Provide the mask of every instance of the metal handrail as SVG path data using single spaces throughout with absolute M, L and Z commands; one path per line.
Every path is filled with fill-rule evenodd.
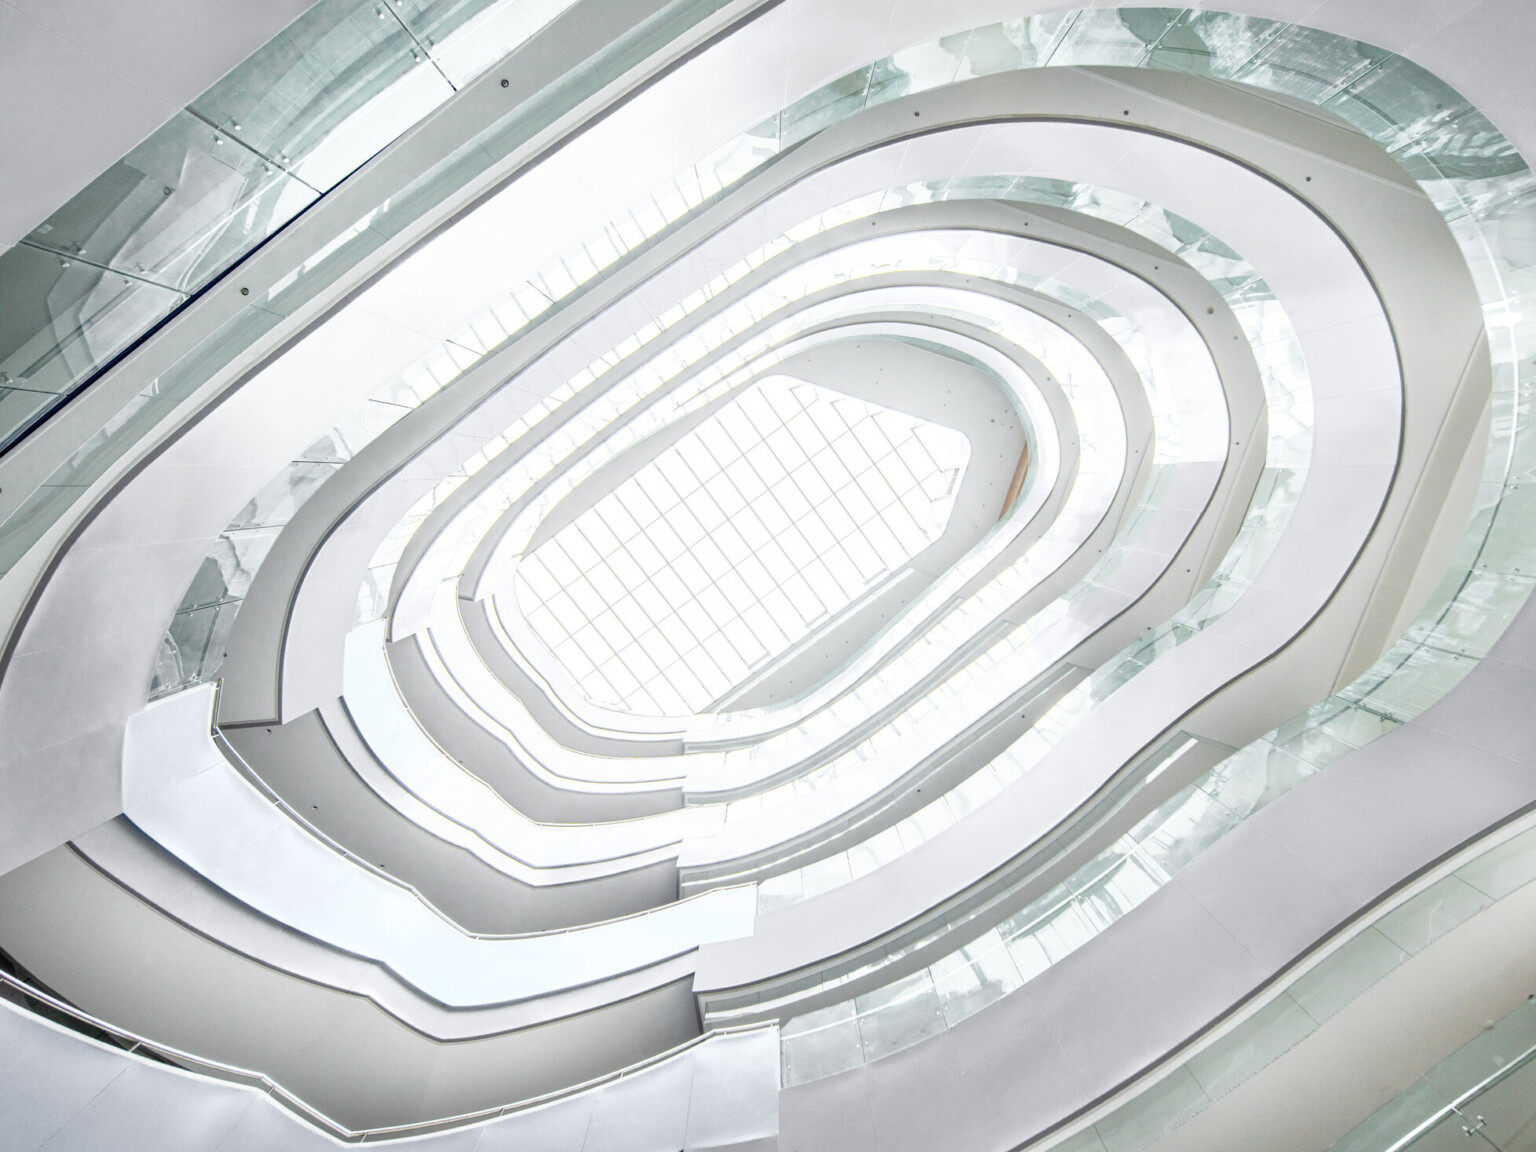
M 510 1104 L 477 1110 L 439 1119 L 371 1128 L 351 1129 L 325 1114 L 263 1073 L 203 1057 L 146 1038 L 96 1017 L 0 968 L 0 983 L 68 1018 L 66 1026 L 77 1032 L 85 1027 L 106 1033 L 117 1041 L 126 1055 L 137 1056 L 141 1050 L 185 1069 L 260 1090 L 307 1123 L 346 1143 L 359 1143 L 416 1136 L 488 1121 L 543 1105 L 631 1077 L 717 1037 L 777 1030 L 777 1022 L 715 1028 L 627 1067 L 582 1082 Z M 26 1009 L 32 1016 L 41 1016 L 34 1009 Z
M 1438 1109 L 1403 1136 L 1386 1148 L 1383 1152 L 1402 1152 L 1441 1122 L 1454 1115 L 1466 1117 L 1461 1109 L 1476 1098 L 1536 1059 L 1536 1045 L 1533 1045 L 1493 1073 L 1459 1095 L 1454 1100 Z

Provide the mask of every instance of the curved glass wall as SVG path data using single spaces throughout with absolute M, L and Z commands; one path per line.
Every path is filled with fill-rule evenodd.
M 166 367 L 82 434 L 80 443 L 0 525 L 0 572 L 8 571 L 73 506 L 91 485 L 199 389 L 313 298 L 371 257 L 440 203 L 627 72 L 661 40 L 681 37 L 721 9 L 728 0 L 672 0 L 641 25 L 623 30 L 535 101 L 527 101 L 456 149 L 387 190 L 384 198 L 321 241 L 299 236 L 289 247 L 291 269 Z M 312 147 L 329 137 L 349 115 L 405 74 L 455 76 L 483 52 L 496 51 L 495 35 L 521 35 L 524 20 L 551 11 L 541 0 L 423 5 L 409 0 L 404 8 L 422 17 L 412 28 L 438 43 L 411 48 L 392 31 L 402 20 L 379 4 L 322 3 L 311 9 L 319 23 L 302 46 L 273 42 L 273 59 L 261 54 L 226 78 L 234 101 L 259 101 L 290 65 L 295 86 L 315 85 L 312 106 L 294 112 L 290 127 Z M 114 277 L 132 276 L 132 269 L 82 268 L 80 254 L 18 244 L 6 256 L 27 265 L 4 277 L 4 355 L 77 380 L 62 393 L 41 382 L 10 395 L 18 380 L 7 362 L 0 385 L 8 443 L 43 419 L 68 395 L 101 374 L 150 325 L 169 315 L 149 288 L 119 308 L 118 340 L 105 341 L 105 327 L 85 340 L 92 307 L 114 304 Z M 750 148 L 734 147 L 703 161 L 676 194 L 644 206 L 645 215 L 702 198 L 701 187 L 717 187 L 757 163 Z M 473 30 L 479 17 L 487 21 L 487 40 L 453 46 L 460 62 L 427 60 L 435 47 L 446 51 L 452 28 Z M 110 186 L 98 197 L 91 186 L 61 212 L 110 213 L 118 199 Z M 241 119 L 233 113 L 224 132 L 207 123 L 187 149 L 213 148 L 221 155 Z M 472 350 L 478 337 L 470 324 L 440 349 L 449 360 Z M 370 112 L 373 122 L 341 138 L 360 140 L 379 128 L 381 107 Z M 515 294 L 524 302 L 550 303 L 530 281 Z M 244 229 L 251 198 L 245 195 L 227 228 Z M 163 130 L 171 136 L 167 155 L 178 155 L 174 139 L 185 119 L 180 116 Z M 196 652 L 204 648 L 193 635 L 184 661 L 197 676 Z M 333 68 L 348 76 L 333 93 L 325 88 Z M 54 278 L 67 271 L 85 279 L 54 289 Z M 261 144 L 289 156 L 280 133 Z M 254 123 L 269 134 L 280 109 Z M 370 56 L 381 42 L 395 54 L 389 60 Z M 141 176 L 128 170 L 125 185 L 140 191 Z M 76 367 L 53 369 L 67 349 Z M 268 241 L 276 236 L 269 217 L 261 217 Z M 258 157 L 251 180 L 267 180 Z M 243 144 L 227 155 L 250 159 Z M 617 234 L 609 241 L 623 250 L 627 240 Z M 154 226 L 181 224 L 156 215 Z M 311 209 L 322 204 L 327 194 L 311 199 Z M 377 30 L 359 34 L 357 22 Z
M 562 12 L 574 0 L 321 0 L 0 257 L 0 317 L 0 451 L 9 446 L 130 345 L 420 119 Z

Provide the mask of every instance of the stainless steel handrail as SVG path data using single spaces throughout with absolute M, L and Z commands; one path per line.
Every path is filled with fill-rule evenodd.
M 1441 1122 L 1453 1115 L 1464 1116 L 1463 1107 L 1519 1070 L 1536 1059 L 1535 1044 L 1493 1073 L 1459 1095 L 1451 1102 L 1441 1107 L 1399 1139 L 1385 1148 L 1382 1152 L 1402 1152 Z
M 673 1058 L 716 1037 L 777 1030 L 777 1023 L 715 1028 L 626 1068 L 514 1103 L 428 1121 L 355 1130 L 341 1124 L 262 1073 L 202 1057 L 168 1045 L 161 1044 L 98 1018 L 10 973 L 0 970 L 0 984 L 43 1004 L 75 1023 L 66 1026 L 78 1031 L 80 1025 L 106 1033 L 122 1044 L 125 1055 L 135 1056 L 142 1050 L 187 1070 L 260 1090 L 309 1124 L 344 1142 L 359 1143 L 416 1136 L 487 1121 L 537 1107 L 630 1077 Z M 15 1005 L 35 1016 L 40 1014 L 22 1005 Z

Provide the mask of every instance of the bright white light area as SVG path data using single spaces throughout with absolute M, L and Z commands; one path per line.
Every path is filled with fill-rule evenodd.
M 971 449 L 960 432 L 783 375 L 753 385 L 647 464 L 518 563 L 517 600 L 530 626 L 577 688 L 592 702 L 639 713 L 666 715 L 698 713 L 923 550 L 944 533 Z

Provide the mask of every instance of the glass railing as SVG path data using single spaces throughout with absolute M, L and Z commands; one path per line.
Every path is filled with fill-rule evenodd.
M 888 1009 L 890 1015 L 880 1024 L 883 1052 L 914 1043 L 1003 994 L 1080 945 L 1117 919 L 1227 831 L 1328 764 L 1395 728 L 1445 694 L 1491 646 L 1529 594 L 1530 579 L 1476 565 L 1468 569 L 1456 563 L 1409 633 L 1350 686 L 1231 756 L 1152 814 L 1125 840 L 1104 852 L 1057 892 L 918 973 L 887 986 L 901 993 L 869 994 L 785 1022 L 786 1076 L 798 1035 L 817 1036 L 823 1024 L 843 1039 L 807 1040 L 802 1074 L 809 1078 L 862 1062 L 860 1004 L 872 1012 Z M 1513 515 L 1499 516 L 1475 515 L 1460 555 L 1536 561 L 1529 523 Z M 924 1007 L 903 1008 L 912 999 L 936 1004 L 940 985 L 964 962 L 984 955 L 990 968 L 1013 972 L 988 993 L 967 992 L 935 1019 Z M 1530 389 L 1511 389 L 1495 390 L 1495 431 L 1488 448 L 1488 471 L 1498 476 L 1517 457 L 1515 437 L 1524 425 L 1511 410 Z M 923 931 L 879 956 L 808 986 L 834 986 L 861 977 L 943 937 L 948 923 Z M 1107 877 L 1113 890 L 1106 898 L 1092 897 L 1090 916 L 1079 897 Z M 1022 935 L 1033 938 L 1019 946 L 1022 957 L 1013 958 L 1014 940 Z M 918 1022 L 910 1029 L 897 1025 L 904 1012 Z M 943 821 L 935 820 L 928 836 L 942 829 Z
M 1474 1039 L 1443 1060 L 1332 1146 L 1329 1152 L 1439 1152 L 1463 1148 L 1496 1152 L 1517 1152 L 1530 1146 L 1529 1134 L 1536 1123 L 1536 997 L 1531 997 L 1499 1021 L 1485 1027 Z
M 563 12 L 575 0 L 365 0 L 320 0 L 0 257 L 0 277 L 7 285 L 8 323 L 0 340 L 0 451 L 13 443 L 143 335 L 469 81 Z
M 1276 90 L 1327 107 L 1377 140 L 1414 175 L 1446 219 L 1472 271 L 1488 320 L 1494 372 L 1493 431 L 1473 523 L 1444 581 L 1404 638 L 1350 687 L 1235 755 L 1202 782 L 1215 794 L 1229 777 L 1263 804 L 1331 761 L 1411 717 L 1447 692 L 1491 645 L 1528 596 L 1536 558 L 1523 512 L 1520 482 L 1528 480 L 1530 446 L 1518 434 L 1529 418 L 1532 306 L 1524 300 L 1532 279 L 1525 259 L 1504 240 L 1513 221 L 1528 215 L 1533 180 L 1517 153 L 1464 99 L 1414 64 L 1379 49 L 1299 26 L 1228 14 L 1171 9 L 1082 12 L 1034 18 L 981 29 L 946 41 L 944 53 L 910 54 L 926 71 L 905 72 L 891 58 L 863 71 L 866 84 L 839 83 L 864 95 L 834 99 L 835 84 L 798 106 L 841 107 L 826 122 L 851 113 L 888 89 L 873 80 L 899 69 L 902 92 L 948 83 L 968 68 L 970 46 L 990 54 L 984 71 L 997 71 L 996 50 L 1013 55 L 1015 68 L 1052 64 L 1120 64 L 1193 71 Z
M 341 423 L 327 432 L 261 489 L 221 535 L 178 607 L 162 646 L 151 690 L 151 700 L 217 676 L 234 619 L 274 538 L 327 478 L 378 436 L 567 299 L 703 203 L 705 188 L 720 189 L 758 161 L 752 149 L 732 145 L 632 207 L 628 213 L 515 287 L 468 320 L 457 333 L 405 367 Z M 601 359 L 573 381 L 540 399 L 497 437 L 492 437 L 416 504 L 378 548 L 360 596 L 359 622 L 378 618 L 384 610 L 389 576 L 414 527 L 461 483 L 571 399 L 578 389 L 613 362 Z M 526 7 L 547 7 L 552 0 L 520 0 Z
M 1080 185 L 1021 179 L 1020 196 L 1057 203 L 1077 203 L 1085 210 L 1121 223 L 1170 246 L 1207 254 L 1214 249 L 1225 253 L 1214 268 L 1208 255 L 1196 265 L 1222 292 L 1246 331 L 1264 381 L 1270 434 L 1266 468 L 1256 509 L 1246 522 L 1234 554 L 1250 557 L 1245 571 L 1250 579 L 1282 530 L 1299 491 L 1310 449 L 1311 419 L 1310 387 L 1296 338 L 1282 308 L 1262 280 L 1229 249 L 1195 227 L 1152 206 Z M 987 599 L 1004 600 L 994 593 L 978 594 L 979 602 L 934 625 L 925 638 L 927 648 L 943 658 L 961 646 L 968 627 L 960 623 L 968 612 L 978 619 L 969 629 L 972 636 L 993 618 L 979 610 Z M 721 716 L 718 730 L 747 736 L 753 716 Z M 821 717 L 815 726 L 846 732 L 846 708 L 838 708 L 838 715 Z M 771 741 L 728 754 L 741 761 L 766 757 Z M 1165 410 L 1159 431 L 1163 454 L 1181 429 L 1171 426 Z M 1223 590 L 1207 589 L 1207 599 L 1220 595 L 1228 604 L 1241 589 L 1235 586 Z M 1262 547 L 1248 548 L 1250 538 L 1262 530 L 1265 540 Z M 1236 573 L 1222 571 L 1215 580 L 1228 584 Z M 702 730 L 709 718 L 698 718 L 689 735 Z M 946 579 L 934 595 L 948 594 L 952 580 Z M 1171 238 L 1174 229 L 1187 238 L 1183 242 Z M 907 616 L 917 616 L 924 607 L 920 604 Z M 1156 505 L 1148 505 L 1141 514 L 1149 515 Z M 879 643 L 889 646 L 890 638 L 883 635 Z
M 458 146 L 382 192 L 385 199 L 321 238 L 285 233 L 280 241 L 292 268 L 227 320 L 213 322 L 194 347 L 175 355 L 153 380 L 79 434 L 80 444 L 0 525 L 0 572 L 9 571 L 103 474 L 210 380 L 322 291 L 378 252 L 439 204 L 579 105 L 724 8 L 726 0 L 675 0 L 620 34 L 551 86 Z M 246 91 L 227 90 L 228 121 L 218 129 L 188 112 L 206 131 L 182 157 L 196 170 L 205 155 L 238 157 L 250 189 L 269 189 L 274 179 L 297 180 L 277 170 L 283 162 L 328 150 L 331 163 L 340 164 L 342 140 L 361 162 L 386 141 L 380 127 L 393 112 L 384 100 L 355 125 L 347 118 L 394 85 L 409 93 L 462 76 L 478 52 L 496 49 L 497 35 L 521 36 L 519 21 L 550 12 L 540 0 L 514 0 L 509 4 L 421 4 L 411 0 L 400 16 L 378 4 L 322 3 L 290 28 L 301 40 L 274 43 L 221 84 L 245 77 Z M 39 301 L 39 324 L 6 327 L 0 393 L 17 386 L 17 356 L 76 381 L 71 385 L 36 384 L 35 393 L 7 402 L 19 412 L 7 431 L 34 426 L 69 392 L 98 376 L 144 329 L 120 304 L 128 342 L 104 342 L 108 330 L 82 328 L 81 307 L 95 313 L 113 303 L 111 280 L 139 275 L 134 268 L 110 269 L 103 264 L 90 281 L 54 296 L 58 307 Z M 14 282 L 48 294 L 55 273 L 82 275 L 81 256 L 23 243 L 11 251 L 33 271 L 16 270 Z M 182 228 L 133 198 L 177 185 L 143 179 L 120 164 L 130 212 L 148 212 L 153 227 Z M 254 192 L 242 192 L 226 203 L 234 232 L 259 222 L 268 240 L 276 239 L 270 214 L 251 214 Z M 91 219 L 90 203 L 114 212 L 111 174 L 77 200 L 84 222 Z M 186 268 L 227 243 L 218 231 L 215 244 L 205 238 L 169 260 Z M 42 236 L 82 244 L 85 260 L 94 258 L 87 236 L 58 226 Z M 144 315 L 167 316 L 144 302 L 167 289 L 156 285 L 133 297 Z M 79 370 L 47 368 L 67 346 Z M 295 91 L 282 91 L 284 57 L 299 53 L 290 63 Z M 252 146 L 278 149 L 269 173 Z M 400 28 L 402 20 L 435 44 L 414 44 Z M 242 114 L 251 118 L 252 141 L 239 144 L 234 134 L 248 129 Z M 219 651 L 192 636 L 187 648 Z M 309 211 L 324 210 L 329 192 L 312 203 Z M 225 104 L 204 108 L 205 115 L 224 115 Z M 184 279 L 180 294 L 200 292 Z M 55 312 L 64 331 L 51 336 Z M 166 131 L 187 123 L 181 115 Z M 110 286 L 97 294 L 95 279 Z M 276 102 L 262 112 L 269 93 Z
M 1486 849 L 1395 907 L 1336 948 L 1237 1026 L 1178 1065 L 1159 1081 L 1060 1145 L 1066 1152 L 1135 1152 L 1171 1132 L 1286 1053 L 1412 957 L 1482 911 L 1536 881 L 1536 832 L 1527 829 Z M 1532 1116 L 1530 1049 L 1536 1035 L 1536 1009 L 1529 1001 L 1426 1073 L 1334 1145 L 1333 1152 L 1428 1152 L 1454 1148 L 1490 1148 L 1479 1136 L 1485 1132 L 1496 1148 L 1514 1149 L 1525 1145 L 1498 1141 Z
M 475 1125 L 487 1124 L 634 1077 L 652 1068 L 686 1058 L 690 1051 L 712 1044 L 737 1042 L 726 1038 L 739 1037 L 750 1042 L 755 1035 L 776 1029 L 775 1025 L 714 1029 L 617 1071 L 515 1103 L 417 1123 L 357 1129 L 347 1127 L 312 1106 L 263 1073 L 212 1060 L 154 1041 L 96 1017 L 0 968 L 0 997 L 31 1014 L 122 1052 L 124 1058 L 135 1055 L 141 1059 L 167 1063 L 184 1072 L 189 1071 L 214 1080 L 255 1088 L 301 1119 L 343 1142 L 354 1143 L 418 1136 Z
M 792 904 L 852 881 L 953 826 L 1020 777 L 1081 720 L 1091 707 L 1165 651 L 1214 623 L 1244 593 L 1277 544 L 1294 509 L 1310 460 L 1312 421 L 1310 385 L 1295 332 L 1267 285 L 1233 253 L 1207 234 L 1198 241 L 1204 251 L 1223 250 L 1220 278 L 1206 271 L 1244 325 L 1257 358 L 1265 389 L 1268 418 L 1265 469 L 1236 540 L 1211 580 L 1185 608 L 1075 688 L 1005 752 L 912 815 L 842 850 L 759 883 L 759 913 Z M 1060 202 L 1087 201 L 1087 209 L 1129 226 L 1165 243 L 1158 227 L 1168 216 L 1144 203 L 1123 201 L 1108 211 L 1103 191 L 1066 185 L 1056 195 Z M 1157 506 L 1161 484 L 1154 482 L 1137 515 L 1145 515 Z

